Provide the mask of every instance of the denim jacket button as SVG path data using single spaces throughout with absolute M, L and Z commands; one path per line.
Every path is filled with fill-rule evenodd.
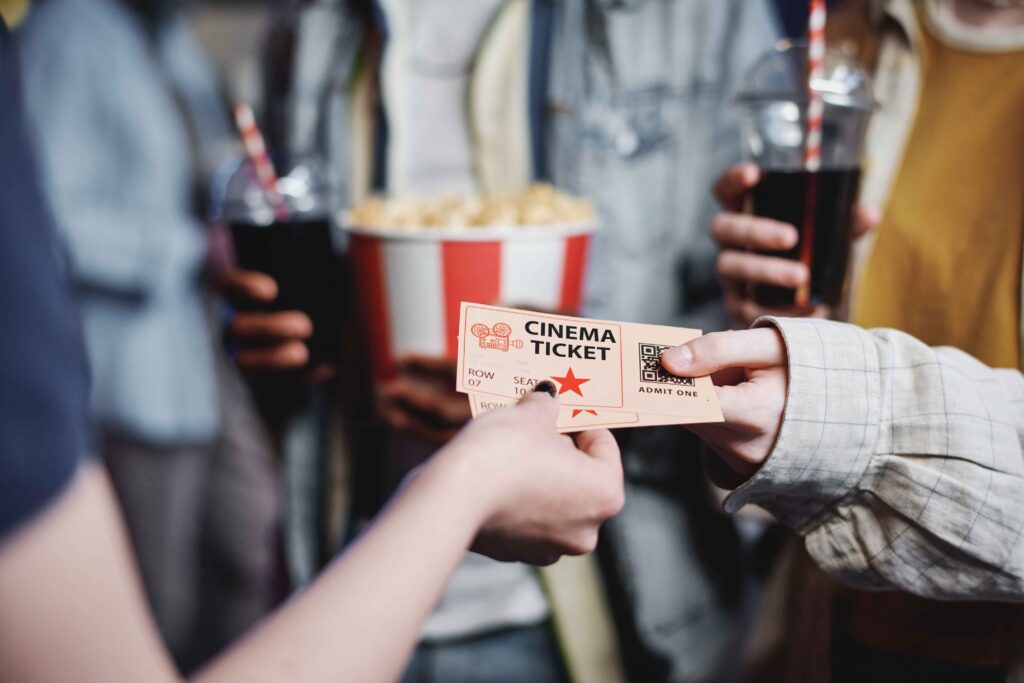
M 636 131 L 629 127 L 624 127 L 614 136 L 614 143 L 616 151 L 623 157 L 629 157 L 635 154 L 638 150 L 640 146 L 640 139 Z

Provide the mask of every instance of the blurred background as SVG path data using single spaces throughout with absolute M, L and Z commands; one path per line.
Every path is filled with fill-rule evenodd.
M 805 34 L 809 3 L 796 0 L 210 0 L 0 0 L 0 10 L 20 42 L 29 111 L 85 325 L 101 449 L 121 501 L 157 622 L 179 665 L 191 671 L 293 591 L 302 587 L 365 526 L 408 472 L 446 442 L 470 417 L 467 400 L 454 392 L 452 301 L 475 300 L 611 319 L 712 329 L 729 328 L 709 226 L 719 209 L 709 188 L 743 155 L 735 97 L 749 68 L 780 40 Z M 784 547 L 793 539 L 763 515 L 724 516 L 719 491 L 705 478 L 698 443 L 683 430 L 657 428 L 621 433 L 629 504 L 604 530 L 598 553 L 539 570 L 468 555 L 429 622 L 404 682 L 678 681 L 771 680 L 777 670 L 786 603 Z M 518 243 L 515 235 L 473 244 L 443 234 L 409 240 L 409 230 L 501 224 L 553 227 L 545 243 Z

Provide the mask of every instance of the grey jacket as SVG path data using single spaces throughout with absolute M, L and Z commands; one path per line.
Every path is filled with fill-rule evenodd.
M 167 83 L 173 80 L 191 110 L 202 150 L 212 151 L 222 145 L 228 128 L 220 112 L 214 81 L 197 42 L 180 18 L 162 22 L 151 45 L 141 18 L 117 0 L 41 0 L 19 30 L 27 107 L 42 159 L 43 172 L 69 258 L 72 279 L 81 308 L 92 375 L 92 406 L 101 425 L 160 446 L 211 441 L 219 425 L 213 364 L 214 347 L 200 275 L 206 254 L 207 235 L 193 213 L 194 169 L 186 127 Z

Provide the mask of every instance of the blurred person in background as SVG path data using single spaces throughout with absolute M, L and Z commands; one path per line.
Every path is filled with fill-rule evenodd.
M 254 623 L 271 605 L 278 506 L 272 455 L 245 390 L 219 351 L 214 299 L 206 282 L 217 261 L 216 236 L 204 224 L 207 175 L 232 142 L 214 78 L 177 3 L 145 0 L 40 0 L 19 29 L 27 107 L 76 296 L 81 309 L 90 364 L 92 410 L 99 429 L 99 450 L 121 502 L 157 623 L 178 663 L 188 670 Z
M 771 4 L 758 0 L 701 1 L 519 0 L 478 2 L 389 0 L 385 2 L 287 2 L 271 33 L 268 71 L 286 75 L 266 92 L 269 134 L 302 120 L 311 103 L 343 91 L 344 96 L 329 126 L 334 163 L 355 201 L 374 191 L 394 195 L 517 191 L 533 181 L 544 180 L 593 200 L 602 224 L 591 259 L 584 314 L 596 317 L 718 329 L 726 324 L 714 268 L 715 248 L 703 229 L 715 211 L 706 187 L 739 157 L 739 134 L 729 105 L 740 75 L 778 36 Z M 750 581 L 740 568 L 744 543 L 731 520 L 717 512 L 697 463 L 678 454 L 697 445 L 680 430 L 652 430 L 630 435 L 624 444 L 630 503 L 602 537 L 602 574 L 592 560 L 564 561 L 538 575 L 527 567 L 500 566 L 470 555 L 424 629 L 422 643 L 404 681 L 599 681 L 704 681 L 735 675 Z M 403 476 L 413 447 L 425 456 L 469 419 L 468 401 L 454 392 L 454 364 L 446 359 L 409 359 L 397 379 L 380 388 L 389 429 L 378 446 L 356 445 L 354 483 L 348 494 L 355 530 Z M 300 48 L 336 40 L 335 63 L 325 69 L 322 52 Z M 295 338 L 278 346 L 282 354 L 302 344 Z M 328 6 L 341 18 L 324 21 Z M 295 367 L 283 361 L 268 367 Z
M 848 301 L 840 312 L 819 308 L 765 310 L 743 296 L 750 282 L 795 287 L 807 281 L 807 269 L 799 263 L 752 252 L 787 248 L 798 239 L 795 227 L 740 214 L 745 195 L 759 182 L 759 170 L 746 164 L 733 168 L 718 182 L 717 193 L 726 211 L 712 222 L 711 232 L 723 249 L 717 267 L 725 283 L 728 308 L 743 326 L 764 314 L 838 316 L 864 326 L 896 328 L 929 344 L 954 346 L 995 367 L 1021 368 L 1021 254 L 1024 242 L 1024 3 L 1014 0 L 848 0 L 828 19 L 830 44 L 853 51 L 874 70 L 879 109 L 869 130 L 858 220 L 861 234 L 875 227 L 855 245 Z M 792 571 L 791 585 L 800 585 L 783 628 L 787 643 L 783 672 L 788 680 L 945 680 L 1005 680 L 1024 646 L 1021 607 L 1000 602 L 941 602 L 899 592 L 869 593 L 835 586 L 801 559 Z M 947 525 L 972 524 L 985 506 L 993 476 L 980 466 L 958 475 L 966 486 L 955 495 L 964 508 L 941 508 Z M 879 504 L 903 511 L 921 503 L 911 474 L 905 480 L 883 479 L 873 488 Z M 911 538 L 918 524 L 930 524 L 907 512 L 908 524 L 891 538 L 902 559 L 926 574 L 930 568 L 910 560 L 900 538 Z M 836 546 L 830 563 L 854 562 L 854 551 Z M 925 597 L 947 597 L 936 591 L 920 590 Z M 916 429 L 908 424 L 906 438 Z

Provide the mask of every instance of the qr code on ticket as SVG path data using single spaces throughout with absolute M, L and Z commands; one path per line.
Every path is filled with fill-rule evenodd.
M 669 374 L 662 368 L 660 357 L 662 352 L 671 347 L 667 345 L 640 343 L 640 358 L 641 362 L 640 381 L 650 383 L 662 383 L 694 387 L 695 383 L 693 378 L 687 377 L 679 377 Z

